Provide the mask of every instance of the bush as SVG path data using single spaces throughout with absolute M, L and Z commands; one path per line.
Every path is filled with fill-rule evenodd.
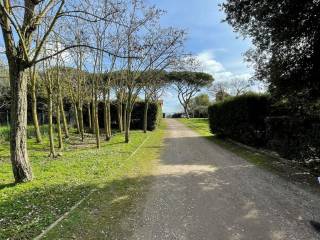
M 209 115 L 209 122 L 211 131 L 213 134 L 217 134 L 252 146 L 263 146 L 266 141 L 265 135 L 266 131 L 265 119 L 268 115 L 270 107 L 270 101 L 268 95 L 247 94 L 235 97 L 231 97 L 224 101 L 216 103 L 209 107 L 208 111 Z
M 0 126 L 0 140 L 9 141 L 10 137 L 10 126 Z M 36 135 L 34 130 L 34 126 L 32 125 L 28 125 L 27 128 L 27 138 L 30 139 L 35 137 Z M 40 125 L 40 131 L 43 137 L 48 135 L 48 125 Z
M 148 119 L 147 128 L 150 132 L 151 131 L 155 130 L 160 123 L 160 121 L 162 118 L 162 106 L 159 104 L 155 103 L 151 103 L 149 104 L 148 113 Z M 143 102 L 137 102 L 134 106 L 132 113 L 131 120 L 131 129 L 143 129 L 143 125 L 144 109 L 145 103 Z M 115 102 L 111 102 L 111 118 L 112 128 L 114 129 L 118 129 L 118 125 L 117 106 Z M 104 128 L 104 104 L 101 102 L 98 107 L 99 124 L 100 128 Z M 84 123 L 87 128 L 89 125 L 88 116 L 88 112 L 86 108 L 84 108 Z M 124 110 L 125 106 L 123 106 Z
M 309 117 L 304 119 L 300 119 L 295 117 L 285 116 L 277 116 L 275 117 L 268 117 L 266 120 L 268 144 L 269 148 L 278 152 L 282 156 L 286 158 L 293 159 L 297 159 L 306 162 L 318 162 L 320 159 L 320 118 L 318 117 L 313 118 Z
M 155 130 L 160 123 L 160 121 L 162 118 L 162 108 L 159 104 L 153 103 L 149 103 L 148 114 L 147 128 L 150 132 L 151 131 Z M 143 102 L 137 102 L 134 107 L 133 109 L 132 116 L 131 128 L 134 129 L 143 129 L 143 125 L 144 111 L 145 103 Z
M 174 113 L 173 115 L 172 113 L 172 118 L 182 118 L 184 114 L 185 113 Z

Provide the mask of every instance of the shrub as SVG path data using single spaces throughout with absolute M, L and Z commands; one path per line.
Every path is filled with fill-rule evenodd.
M 173 115 L 172 113 L 172 118 L 182 118 L 184 114 L 185 113 L 174 113 Z
M 278 152 L 282 156 L 286 158 L 293 159 L 297 159 L 306 162 L 312 162 L 316 164 L 320 159 L 320 117 L 310 117 L 303 119 L 287 116 L 276 116 L 274 117 L 268 117 L 266 120 L 268 144 L 269 148 Z
M 150 132 L 151 131 L 155 130 L 159 124 L 161 119 L 162 119 L 162 108 L 159 104 L 155 103 L 149 103 L 148 114 L 147 128 Z M 145 103 L 143 102 L 137 102 L 134 107 L 132 114 L 132 121 L 131 125 L 132 129 L 143 129 L 143 125 L 144 111 Z
M 266 130 L 265 119 L 268 115 L 270 107 L 270 101 L 268 95 L 247 94 L 235 97 L 231 97 L 224 101 L 216 103 L 209 107 L 208 111 L 209 115 L 209 121 L 211 132 L 243 143 L 254 146 L 260 146 L 264 145 L 266 140 L 265 136 Z
M 162 119 L 162 108 L 160 104 L 156 103 L 151 103 L 149 104 L 148 113 L 148 119 L 147 128 L 150 132 L 151 131 L 155 130 L 159 124 L 161 119 Z M 131 129 L 143 129 L 143 125 L 144 109 L 145 103 L 143 102 L 137 102 L 134 106 L 132 113 L 131 120 Z M 118 129 L 118 125 L 117 106 L 115 102 L 111 102 L 111 118 L 112 128 L 114 129 Z M 99 109 L 98 113 L 99 119 L 99 124 L 100 128 L 104 128 L 104 105 L 101 101 L 101 103 L 99 103 Z M 84 123 L 87 128 L 89 125 L 88 117 L 88 113 L 86 108 L 84 108 Z M 124 110 L 125 106 L 123 106 Z
M 10 137 L 10 126 L 0 126 L 0 140 L 2 140 L 9 141 Z M 36 135 L 35 136 L 34 126 L 32 125 L 28 125 L 27 128 L 27 138 L 30 139 L 35 137 Z M 40 131 L 43 137 L 48 135 L 48 125 L 40 125 Z

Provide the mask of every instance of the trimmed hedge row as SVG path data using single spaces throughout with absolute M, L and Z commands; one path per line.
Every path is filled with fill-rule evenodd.
M 265 144 L 265 137 L 266 131 L 264 119 L 268 116 L 270 103 L 269 97 L 265 95 L 259 95 L 250 94 L 229 98 L 224 101 L 216 103 L 209 107 L 208 111 L 209 115 L 209 121 L 211 132 L 218 135 L 230 138 L 248 145 L 257 146 L 261 146 Z
M 311 168 L 320 172 L 320 116 L 304 116 L 299 118 L 292 116 L 282 115 L 283 109 L 272 105 L 270 98 L 266 95 L 249 94 L 236 97 L 232 97 L 222 102 L 219 102 L 209 107 L 209 121 L 211 132 L 240 142 L 251 146 L 267 148 L 278 152 L 280 156 L 290 159 L 300 160 L 305 163 L 313 165 Z
M 268 144 L 267 147 L 279 153 L 280 155 L 290 159 L 299 159 L 308 162 L 311 160 L 316 160 L 320 161 L 320 118 L 314 118 L 300 119 L 287 116 L 277 116 L 273 117 L 266 117 L 266 136 L 268 140 Z
M 10 141 L 10 126 L 0 126 L 0 140 Z M 27 137 L 28 139 L 35 138 L 36 135 L 35 134 L 34 126 L 32 125 L 28 125 L 27 128 Z M 47 136 L 48 132 L 48 125 L 40 125 L 40 131 L 43 136 Z
M 163 116 L 162 112 L 162 108 L 160 104 L 154 103 L 149 103 L 147 128 L 150 132 L 151 131 L 155 130 L 160 123 L 161 120 Z M 144 109 L 145 103 L 143 102 L 137 102 L 134 106 L 132 113 L 131 120 L 131 129 L 143 129 L 143 125 Z M 117 130 L 118 126 L 117 106 L 115 102 L 112 102 L 110 111 L 111 113 L 111 118 L 112 128 Z M 99 123 L 100 128 L 104 128 L 104 104 L 101 102 L 98 107 L 98 111 Z M 87 128 L 89 125 L 88 114 L 87 109 L 84 109 L 84 123 Z

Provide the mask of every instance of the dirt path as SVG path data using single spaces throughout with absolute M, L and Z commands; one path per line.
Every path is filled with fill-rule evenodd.
M 320 221 L 320 198 L 268 172 L 258 168 L 207 140 L 177 121 L 167 119 L 168 131 L 165 141 L 165 150 L 162 155 L 160 164 L 155 173 L 156 178 L 147 196 L 147 200 L 143 214 L 136 227 L 133 239 L 150 240 L 174 239 L 207 240 L 232 240 L 241 239 L 247 240 L 272 239 L 305 240 L 320 239 L 320 235 L 312 225 Z

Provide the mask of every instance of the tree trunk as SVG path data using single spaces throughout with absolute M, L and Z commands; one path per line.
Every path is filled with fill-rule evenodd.
M 104 89 L 103 95 L 104 105 L 104 126 L 106 137 L 106 141 L 110 141 L 111 137 L 111 121 L 110 104 L 110 91 L 108 89 Z
M 143 129 L 144 133 L 147 133 L 148 121 L 148 114 L 149 102 L 146 98 L 145 102 L 144 111 L 143 125 Z
M 82 105 L 80 104 L 78 104 L 78 116 L 79 126 L 81 138 L 82 141 L 84 141 L 84 129 L 83 116 L 83 112 Z
M 186 105 L 184 108 L 184 111 L 186 115 L 187 119 L 191 118 L 189 116 L 189 114 L 188 108 Z
M 87 104 L 88 116 L 88 120 L 90 132 L 92 132 L 93 126 L 92 128 L 92 123 L 93 117 L 91 115 L 91 104 L 89 104 L 91 103 Z
M 92 103 L 91 110 L 92 114 L 91 115 L 92 131 L 93 134 L 97 133 L 95 132 L 96 128 L 95 123 L 95 115 L 94 112 L 96 111 L 94 110 L 99 111 L 95 109 L 99 109 L 98 108 L 98 106 L 95 108 L 94 99 L 92 99 Z
M 112 136 L 111 121 L 111 111 L 110 98 L 108 101 L 108 107 L 107 111 L 108 117 L 108 128 L 109 134 L 109 138 L 110 140 Z
M 127 116 L 126 112 L 127 114 L 126 110 L 126 106 L 124 109 L 123 107 L 123 131 L 125 131 L 126 127 Z
M 93 110 L 92 114 L 93 118 L 94 131 L 96 139 L 96 145 L 99 150 L 100 147 L 100 136 L 99 121 L 97 108 L 97 104 L 95 103 L 93 103 Z
M 37 143 L 41 143 L 42 140 L 41 135 L 38 118 L 37 107 L 36 88 L 36 82 L 35 73 L 35 69 L 30 69 L 31 90 L 32 102 L 32 115 L 34 127 L 36 135 L 36 139 Z
M 60 108 L 58 104 L 56 108 L 57 120 L 56 119 L 57 123 L 57 127 L 58 141 L 58 147 L 59 149 L 63 149 L 63 140 L 62 136 L 61 121 L 61 117 Z
M 130 141 L 130 129 L 131 117 L 131 113 L 130 108 L 127 108 L 126 113 L 126 119 L 125 134 L 125 143 L 129 143 Z
M 48 97 L 48 107 L 49 127 L 48 125 L 49 142 L 50 148 L 49 157 L 56 157 L 56 155 L 54 145 L 53 127 L 53 107 L 52 90 L 50 84 L 49 84 Z
M 117 106 L 118 123 L 119 131 L 122 132 L 123 132 L 123 120 L 122 115 L 123 117 L 122 101 L 118 101 Z
M 63 100 L 60 94 L 59 99 L 59 107 L 61 114 L 63 126 L 64 132 L 65 134 L 65 138 L 69 138 L 69 134 L 68 125 L 64 109 Z
M 12 100 L 11 105 L 10 142 L 10 146 L 11 160 L 14 178 L 16 183 L 26 182 L 32 180 L 33 176 L 31 166 L 29 162 L 27 151 L 27 134 L 26 130 L 27 126 L 27 80 L 24 76 L 24 70 L 19 68 L 20 63 L 9 63 L 10 78 L 11 98 Z
M 79 117 L 78 110 L 76 104 L 73 104 L 74 110 L 74 115 L 76 123 L 76 127 L 77 127 L 78 134 L 80 134 L 80 130 Z
M 106 141 L 109 141 L 111 137 L 109 125 L 110 123 L 109 118 L 110 104 L 105 98 L 104 103 L 104 125 L 106 137 Z
M 94 91 L 93 106 L 93 110 L 92 114 L 93 116 L 93 121 L 94 131 L 96 139 L 96 145 L 99 150 L 100 148 L 100 128 L 99 124 L 98 109 L 98 90 L 97 79 L 95 79 L 94 86 Z

